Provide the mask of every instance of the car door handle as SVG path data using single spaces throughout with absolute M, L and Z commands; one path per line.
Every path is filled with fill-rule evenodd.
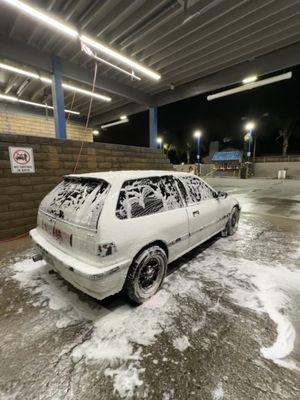
M 195 210 L 197 211 L 193 211 L 193 217 L 196 217 L 197 215 L 201 215 L 200 214 L 199 210 Z

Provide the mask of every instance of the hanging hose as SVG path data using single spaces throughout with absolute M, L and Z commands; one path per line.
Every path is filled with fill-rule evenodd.
M 75 100 L 76 92 L 74 91 L 71 104 L 70 109 L 71 112 L 73 109 L 74 102 Z M 66 119 L 66 124 L 68 124 L 71 113 L 68 113 L 67 120 Z
M 89 122 L 91 110 L 93 99 L 92 95 L 90 98 L 88 113 L 85 126 L 84 134 L 86 134 Z M 80 160 L 81 155 L 84 143 L 84 140 L 82 140 L 81 145 L 77 158 L 75 166 L 73 172 L 74 173 L 76 172 L 78 164 Z M 97 69 L 98 67 L 96 61 L 95 63 L 94 74 L 92 90 L 92 93 L 94 93 L 95 86 L 97 74 Z
M 28 232 L 22 234 L 8 239 L 0 240 L 0 244 L 5 243 L 19 239 L 28 235 L 30 233 Z M 85 126 L 84 133 L 84 135 L 87 131 L 90 117 L 93 98 L 92 99 L 92 95 L 90 99 L 88 113 Z M 81 155 L 84 143 L 84 140 L 82 140 L 80 149 L 77 158 L 75 166 L 73 172 L 74 173 L 76 172 L 78 164 L 80 160 Z M 95 63 L 94 76 L 93 80 L 92 93 L 94 93 L 95 86 L 97 74 L 97 71 L 98 67 L 96 61 Z M 75 92 L 74 92 L 70 109 L 72 110 L 75 99 Z M 67 124 L 70 116 L 69 112 L 66 123 L 67 121 Z

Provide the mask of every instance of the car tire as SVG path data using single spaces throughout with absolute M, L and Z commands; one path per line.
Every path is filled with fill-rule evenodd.
M 225 237 L 233 235 L 237 230 L 239 221 L 240 212 L 239 208 L 235 206 L 232 210 L 229 217 L 228 221 L 225 228 L 221 233 L 222 236 Z
M 160 246 L 154 245 L 145 249 L 137 255 L 130 267 L 127 276 L 124 287 L 125 292 L 133 303 L 137 304 L 141 304 L 147 300 L 157 292 L 161 286 L 165 277 L 167 269 L 167 256 L 164 250 Z

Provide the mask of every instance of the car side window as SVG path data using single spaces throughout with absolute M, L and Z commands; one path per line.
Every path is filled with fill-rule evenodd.
M 180 176 L 178 180 L 180 189 L 185 200 L 187 204 L 192 204 L 197 203 L 201 201 L 212 199 L 214 194 L 212 189 L 204 182 L 200 179 L 196 177 L 190 177 Z
M 135 218 L 183 207 L 183 204 L 179 193 L 175 185 L 174 178 L 171 176 L 163 176 L 161 177 L 152 177 L 125 181 L 122 186 L 119 196 L 116 211 L 116 216 L 121 219 Z

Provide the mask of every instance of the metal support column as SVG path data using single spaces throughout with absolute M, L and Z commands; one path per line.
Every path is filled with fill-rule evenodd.
M 64 98 L 62 86 L 62 72 L 60 58 L 55 56 L 52 59 L 52 93 L 54 112 L 55 126 L 56 138 L 64 140 L 67 138 L 66 131 L 66 125 L 64 107 Z
M 149 147 L 155 149 L 157 148 L 157 128 L 158 130 L 157 123 L 157 107 L 150 107 L 149 110 Z

